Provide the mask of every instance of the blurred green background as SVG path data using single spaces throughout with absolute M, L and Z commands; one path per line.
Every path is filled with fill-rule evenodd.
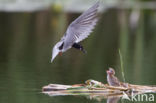
M 89 37 L 81 43 L 87 51 L 87 55 L 75 49 L 71 49 L 63 54 L 62 56 L 57 56 L 52 64 L 50 62 L 53 46 L 60 40 L 69 24 L 83 12 L 93 5 L 96 1 L 92 0 L 47 0 L 43 1 L 39 0 L 0 0 L 0 102 L 3 103 L 65 103 L 75 103 L 86 102 L 95 103 L 98 101 L 90 100 L 84 97 L 73 97 L 69 96 L 57 97 L 50 97 L 41 93 L 41 87 L 50 83 L 67 84 L 84 83 L 85 80 L 92 79 L 106 83 L 106 71 L 109 67 L 113 67 L 116 71 L 116 75 L 123 81 L 120 66 L 119 48 L 120 49 L 123 59 L 125 78 L 126 82 L 134 84 L 149 85 L 155 85 L 156 83 L 155 75 L 156 71 L 156 2 L 151 0 L 101 0 L 99 15 L 100 19 L 95 28 Z

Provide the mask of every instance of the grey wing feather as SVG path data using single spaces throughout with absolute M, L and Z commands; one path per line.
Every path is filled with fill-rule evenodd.
M 74 21 L 70 24 L 66 32 L 66 36 L 64 40 L 65 41 L 64 48 L 70 48 L 74 42 L 78 42 L 77 43 L 88 37 L 88 36 L 92 31 L 93 28 L 94 30 L 94 26 L 95 26 L 98 19 L 97 18 L 97 13 L 99 5 L 99 2 L 98 2 L 90 8 L 81 15 Z

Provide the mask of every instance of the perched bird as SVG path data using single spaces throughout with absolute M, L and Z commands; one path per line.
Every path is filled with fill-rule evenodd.
M 107 81 L 110 86 L 121 86 L 120 83 L 120 82 L 117 77 L 113 76 L 115 75 L 115 70 L 113 68 L 109 68 L 109 70 L 107 70 Z
M 74 48 L 78 49 L 83 52 L 86 53 L 86 52 L 83 47 L 82 45 L 78 44 L 78 43 L 86 38 L 87 38 L 94 28 L 98 20 L 97 15 L 99 4 L 99 2 L 98 2 L 95 4 L 90 8 L 82 14 L 75 20 L 71 23 L 67 29 L 67 30 L 64 35 L 58 43 L 53 47 L 52 56 L 51 62 L 53 61 L 55 57 L 59 54 L 61 54 L 69 49 L 73 47 Z
M 107 70 L 107 81 L 110 86 L 118 86 L 128 88 L 129 86 L 129 84 L 128 83 L 120 82 L 116 76 L 115 75 L 115 70 L 113 68 L 109 68 L 109 70 Z

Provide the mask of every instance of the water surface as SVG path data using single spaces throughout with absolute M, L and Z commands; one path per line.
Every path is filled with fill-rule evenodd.
M 65 31 L 69 23 L 80 14 L 72 13 L 56 12 L 52 10 L 44 10 L 39 12 L 27 13 L 22 12 L 20 13 L 10 13 L 0 12 L 0 85 L 0 102 L 3 103 L 59 103 L 87 103 L 85 102 L 93 103 L 97 103 L 97 100 L 91 100 L 86 97 L 82 96 L 66 96 L 50 97 L 47 95 L 41 93 L 42 87 L 50 83 L 67 84 L 84 83 L 86 80 L 91 79 L 97 80 L 106 83 L 106 71 L 109 67 L 113 67 L 117 71 L 116 75 L 122 80 L 120 65 L 119 53 L 118 51 L 120 47 L 123 58 L 126 83 L 127 82 L 134 84 L 151 85 L 155 85 L 156 83 L 155 75 L 156 71 L 155 67 L 156 55 L 156 50 L 155 46 L 156 40 L 156 31 L 154 28 L 156 25 L 156 23 L 151 21 L 156 19 L 148 15 L 144 15 L 143 22 L 144 20 L 144 27 L 139 26 L 139 28 L 145 28 L 143 29 L 138 29 L 136 33 L 132 34 L 132 32 L 124 33 L 127 37 L 123 39 L 128 38 L 128 41 L 125 41 L 126 46 L 121 46 L 121 42 L 123 38 L 121 38 L 121 32 L 122 30 L 120 26 L 118 14 L 120 13 L 120 10 L 112 9 L 107 12 L 102 14 L 99 22 L 93 32 L 89 37 L 89 38 L 82 42 L 81 43 L 87 51 L 87 54 L 84 54 L 78 50 L 72 49 L 68 51 L 61 56 L 56 57 L 53 63 L 50 63 L 51 55 L 51 51 L 54 44 L 58 41 Z M 106 99 L 101 102 L 106 102 Z M 123 51 L 126 49 L 128 51 Z

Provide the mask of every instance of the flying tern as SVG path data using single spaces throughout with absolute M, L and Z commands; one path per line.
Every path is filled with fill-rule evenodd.
M 53 61 L 55 57 L 59 54 L 61 54 L 69 49 L 73 47 L 74 48 L 78 49 L 83 52 L 85 53 L 86 52 L 83 47 L 83 46 L 78 43 L 88 37 L 94 28 L 98 20 L 97 15 L 99 4 L 99 2 L 98 2 L 96 3 L 90 8 L 83 13 L 69 25 L 64 35 L 58 43 L 53 47 L 52 54 L 51 62 Z

